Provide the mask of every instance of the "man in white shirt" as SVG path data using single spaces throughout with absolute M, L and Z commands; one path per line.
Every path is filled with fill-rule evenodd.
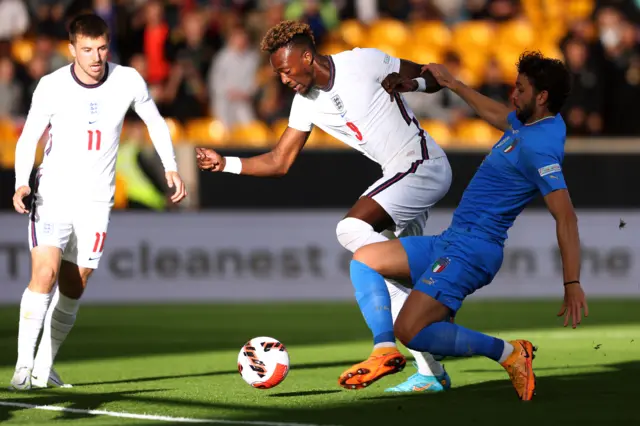
M 16 147 L 15 165 L 16 181 L 13 203 L 16 211 L 30 216 L 28 230 L 32 261 L 32 278 L 22 297 L 18 342 L 18 359 L 10 388 L 17 390 L 27 390 L 33 387 L 66 386 L 52 368 L 57 351 L 74 325 L 80 299 L 92 272 L 97 268 L 105 246 L 108 224 L 115 193 L 115 165 L 124 117 L 130 107 L 144 120 L 165 169 L 168 186 L 176 189 L 171 200 L 179 203 L 187 194 L 178 172 L 169 129 L 150 96 L 145 82 L 136 70 L 107 62 L 109 39 L 108 25 L 95 14 L 77 16 L 70 24 L 70 51 L 75 59 L 73 63 L 41 78 L 34 93 L 25 125 Z M 25 198 L 30 194 L 29 179 L 33 167 L 37 143 L 47 127 L 49 136 L 44 159 L 36 174 L 31 205 L 25 207 Z M 41 329 L 43 334 L 34 360 L 35 347 Z
M 262 41 L 262 50 L 269 53 L 271 63 L 283 83 L 296 91 L 290 114 L 289 125 L 271 152 L 250 158 L 224 157 L 210 149 L 197 148 L 197 158 L 200 169 L 256 176 L 282 176 L 287 172 L 304 145 L 314 125 L 380 164 L 384 176 L 368 188 L 337 226 L 336 233 L 341 245 L 352 252 L 363 246 L 403 235 L 422 235 L 429 209 L 445 195 L 451 185 L 452 173 L 446 154 L 422 128 L 401 95 L 392 91 L 390 83 L 401 76 L 418 80 L 419 90 L 432 93 L 441 89 L 430 73 L 421 75 L 421 65 L 392 57 L 376 49 L 355 49 L 324 57 L 317 53 L 312 32 L 307 24 L 285 20 L 269 30 Z M 377 344 L 390 336 L 375 335 L 376 324 L 368 324 L 374 335 L 374 350 L 368 360 L 345 371 L 338 383 L 348 389 L 361 389 L 385 376 L 402 370 L 407 361 L 394 344 Z M 450 386 L 449 377 L 438 362 L 428 353 L 411 352 L 418 363 L 418 373 L 405 383 L 387 390 L 392 391 L 442 391 Z M 411 290 L 392 281 L 387 281 L 387 289 L 355 288 L 355 295 L 361 310 L 374 309 L 392 310 L 394 320 Z

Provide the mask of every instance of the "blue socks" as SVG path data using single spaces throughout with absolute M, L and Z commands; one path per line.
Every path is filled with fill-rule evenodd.
M 483 355 L 498 362 L 501 357 L 504 349 L 504 341 L 500 339 L 475 331 L 466 328 L 459 325 L 447 322 L 438 322 L 430 325 L 421 330 L 407 345 L 410 349 L 445 356 L 450 356 L 463 357 L 477 355 Z
M 350 264 L 350 272 L 351 280 L 355 290 L 355 296 L 364 318 L 374 337 L 374 344 L 384 343 L 388 342 L 395 343 L 395 336 L 393 330 L 393 320 L 391 310 L 391 300 L 383 276 L 366 265 L 353 259 Z

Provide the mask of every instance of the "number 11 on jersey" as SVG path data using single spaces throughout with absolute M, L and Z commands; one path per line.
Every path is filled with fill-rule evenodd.
M 99 130 L 91 131 L 93 130 L 88 130 L 88 150 L 93 150 L 94 148 L 97 152 L 98 151 L 100 150 L 101 142 L 101 131 Z

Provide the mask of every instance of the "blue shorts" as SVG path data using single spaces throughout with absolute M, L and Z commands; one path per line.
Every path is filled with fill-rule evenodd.
M 441 234 L 434 236 L 417 236 L 403 237 L 399 239 L 407 253 L 414 289 L 422 292 L 432 297 L 449 308 L 454 315 L 460 308 L 463 300 L 469 295 L 491 282 L 500 268 L 503 260 L 503 247 L 497 243 L 468 234 L 464 234 L 453 230 L 447 230 Z

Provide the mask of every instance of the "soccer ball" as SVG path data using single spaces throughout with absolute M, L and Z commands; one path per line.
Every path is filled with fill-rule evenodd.
M 256 337 L 247 342 L 241 349 L 238 356 L 238 369 L 240 374 L 244 381 L 255 388 L 262 389 L 267 389 L 275 387 L 285 379 L 288 373 L 289 367 L 289 355 L 284 345 L 276 339 L 269 337 Z

